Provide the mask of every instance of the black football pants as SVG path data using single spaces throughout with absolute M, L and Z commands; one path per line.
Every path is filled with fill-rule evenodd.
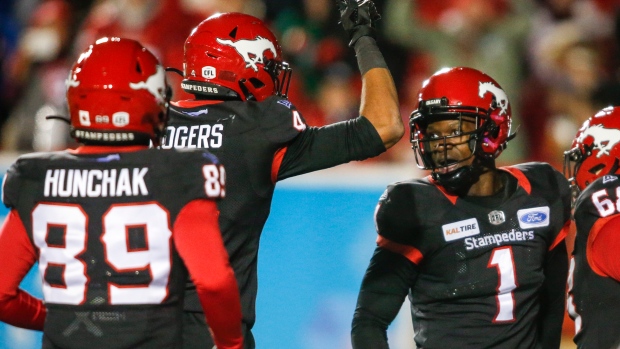
M 215 345 L 206 324 L 205 317 L 203 313 L 185 311 L 183 314 L 183 349 L 212 349 Z M 244 349 L 255 349 L 255 342 L 252 333 L 248 330 L 246 325 L 244 324 L 242 328 L 244 336 Z

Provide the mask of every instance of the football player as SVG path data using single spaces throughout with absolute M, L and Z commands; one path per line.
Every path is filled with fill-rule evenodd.
M 574 220 L 576 225 L 576 234 L 574 248 L 570 262 L 570 272 L 568 280 L 569 292 L 567 302 L 567 309 L 575 324 L 575 334 L 574 341 L 579 349 L 608 349 L 620 347 L 620 332 L 616 326 L 620 321 L 620 259 L 617 254 L 620 244 L 618 233 L 620 226 L 620 179 L 618 175 L 620 166 L 620 107 L 608 107 L 601 110 L 584 122 L 573 141 L 571 149 L 565 152 L 565 174 L 570 180 L 575 198 Z
M 207 148 L 221 160 L 227 171 L 227 198 L 219 202 L 221 231 L 240 287 L 246 348 L 255 347 L 251 329 L 255 321 L 255 303 L 257 292 L 257 256 L 261 232 L 268 216 L 276 182 L 289 177 L 379 155 L 398 141 L 404 132 L 395 87 L 390 73 L 374 39 L 374 24 L 379 16 L 372 1 L 342 0 L 340 4 L 341 20 L 350 37 L 350 45 L 356 52 L 363 83 L 360 116 L 355 119 L 319 128 L 307 126 L 301 114 L 286 97 L 291 69 L 283 60 L 281 49 L 274 35 L 261 20 L 245 14 L 235 13 L 217 14 L 205 20 L 194 29 L 185 42 L 184 51 L 185 60 L 183 88 L 196 96 L 191 100 L 183 100 L 171 103 L 169 124 L 162 148 Z M 186 348 L 206 348 L 212 340 L 204 335 L 206 327 L 198 300 L 191 286 L 186 297 L 184 332 Z
M 419 167 L 432 171 L 428 177 L 395 183 L 389 186 L 379 200 L 375 216 L 378 233 L 377 246 L 363 279 L 352 324 L 353 348 L 388 348 L 386 330 L 409 293 L 416 347 L 421 348 L 521 348 L 559 348 L 568 260 L 564 241 L 570 220 L 570 195 L 568 183 L 561 173 L 545 163 L 528 163 L 498 168 L 494 163 L 511 138 L 511 105 L 501 86 L 488 75 L 472 68 L 457 67 L 441 69 L 424 82 L 419 92 L 417 105 L 410 118 L 411 139 Z
M 186 151 L 149 149 L 149 143 L 158 144 L 165 124 L 169 95 L 164 69 L 152 53 L 135 41 L 111 37 L 100 39 L 81 55 L 73 67 L 66 82 L 72 136 L 83 145 L 74 150 L 24 155 L 13 164 L 4 178 L 2 202 L 11 209 L 0 231 L 0 320 L 15 326 L 43 331 L 43 348 L 180 348 L 182 305 L 185 285 L 189 272 L 219 348 L 242 348 L 241 309 L 238 288 L 218 227 L 216 202 L 225 192 L 224 169 L 215 157 L 205 150 Z M 20 282 L 36 261 L 41 275 L 44 302 L 19 289 Z

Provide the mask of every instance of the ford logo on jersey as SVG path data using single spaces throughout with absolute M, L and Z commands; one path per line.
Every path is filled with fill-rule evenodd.
M 519 210 L 517 213 L 519 224 L 522 229 L 530 228 L 543 227 L 549 226 L 549 206 L 539 207 Z
M 521 221 L 524 223 L 528 223 L 530 224 L 543 222 L 547 217 L 545 213 L 541 212 L 532 212 L 528 214 L 521 217 Z

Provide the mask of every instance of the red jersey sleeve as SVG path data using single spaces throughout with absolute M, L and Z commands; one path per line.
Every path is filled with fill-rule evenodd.
M 239 292 L 234 273 L 229 263 L 229 258 L 224 246 L 219 227 L 218 220 L 219 211 L 214 201 L 202 199 L 189 202 L 180 212 L 173 227 L 173 235 L 175 246 L 188 269 L 192 280 L 196 287 L 198 295 L 218 349 L 243 349 L 243 339 L 241 325 L 241 308 Z
M 590 233 L 586 251 L 587 259 L 593 271 L 600 275 L 610 277 L 620 282 L 620 258 L 617 257 L 617 253 L 620 249 L 620 236 L 618 232 L 620 228 L 620 215 L 616 215 L 608 218 L 600 218 L 593 227 L 593 231 Z M 600 227 L 597 231 L 596 227 Z
M 33 330 L 43 330 L 46 313 L 46 309 L 42 301 L 19 289 L 19 284 L 37 260 L 36 253 L 28 237 L 23 224 L 16 210 L 11 210 L 0 231 L 0 268 L 2 268 L 2 276 L 0 280 L 0 320 L 10 325 Z

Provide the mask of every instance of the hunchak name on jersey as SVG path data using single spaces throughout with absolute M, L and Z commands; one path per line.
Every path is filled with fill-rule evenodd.
M 533 230 L 527 231 L 517 231 L 513 228 L 511 231 L 507 232 L 492 234 L 487 235 L 478 237 L 469 237 L 464 240 L 466 250 L 471 250 L 486 247 L 490 245 L 495 245 L 499 246 L 504 243 L 508 243 L 518 241 L 526 241 L 533 240 L 535 236 Z
M 109 197 L 132 196 L 143 196 L 148 195 L 148 190 L 144 178 L 148 171 L 147 167 L 141 168 L 126 168 L 101 170 L 95 169 L 48 169 L 46 172 L 44 191 L 44 197 Z
M 201 149 L 218 148 L 222 147 L 223 135 L 222 133 L 224 128 L 223 124 L 200 124 L 202 125 L 184 126 L 168 126 L 166 129 L 166 133 L 161 146 L 164 149 L 179 148 Z

